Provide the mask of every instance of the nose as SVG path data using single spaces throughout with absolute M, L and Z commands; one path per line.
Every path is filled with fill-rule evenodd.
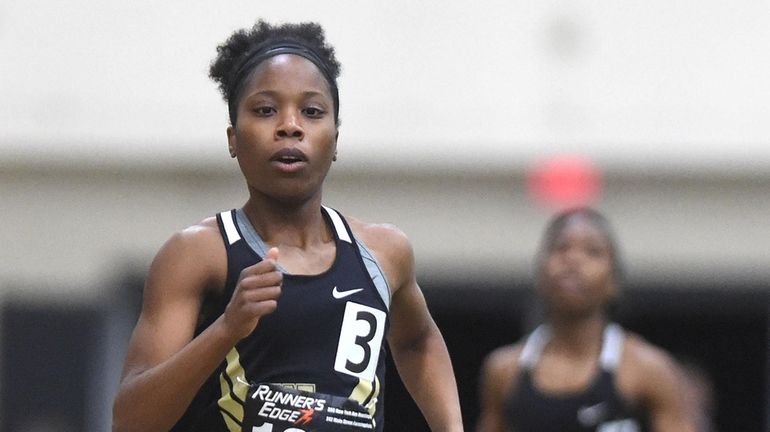
M 585 257 L 585 254 L 578 248 L 574 247 L 570 247 L 563 253 L 563 257 L 565 262 L 569 265 L 577 265 L 581 263 Z
M 304 139 L 304 131 L 299 122 L 298 115 L 292 112 L 288 112 L 280 117 L 280 122 L 276 128 L 275 135 L 277 139 L 284 138 L 294 138 L 300 140 Z

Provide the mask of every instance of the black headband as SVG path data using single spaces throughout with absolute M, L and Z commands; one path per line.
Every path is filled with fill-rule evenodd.
M 330 87 L 334 104 L 334 117 L 336 122 L 339 114 L 339 96 L 336 81 L 320 57 L 311 49 L 303 45 L 293 42 L 281 42 L 259 48 L 248 54 L 237 69 L 228 94 L 228 105 L 231 123 L 234 126 L 237 112 L 236 99 L 245 83 L 244 82 L 246 78 L 257 65 L 271 57 L 283 54 L 292 54 L 300 56 L 310 61 L 322 72 Z

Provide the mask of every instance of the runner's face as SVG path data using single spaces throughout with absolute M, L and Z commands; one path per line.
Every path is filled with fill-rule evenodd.
M 228 140 L 231 152 L 237 155 L 239 164 L 252 194 L 259 194 L 288 203 L 300 203 L 312 198 L 320 193 L 323 181 L 330 167 L 336 148 L 337 129 L 334 117 L 334 107 L 328 83 L 317 67 L 305 58 L 289 54 L 282 54 L 268 59 L 257 66 L 243 92 L 237 108 L 237 122 L 235 126 L 228 128 Z
M 551 312 L 556 314 L 583 315 L 600 311 L 616 293 L 616 286 L 613 278 L 611 246 L 605 233 L 584 216 L 576 215 L 570 218 L 555 239 L 542 267 L 542 293 Z

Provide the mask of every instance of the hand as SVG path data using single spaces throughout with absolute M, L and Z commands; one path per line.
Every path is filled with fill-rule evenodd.
M 231 299 L 227 306 L 223 315 L 224 321 L 229 333 L 241 340 L 253 332 L 257 325 L 260 318 L 273 312 L 277 307 L 277 301 L 281 293 L 281 287 L 283 275 L 277 268 L 276 263 L 278 259 L 279 252 L 277 248 L 271 248 L 264 259 L 258 263 L 242 270 Z

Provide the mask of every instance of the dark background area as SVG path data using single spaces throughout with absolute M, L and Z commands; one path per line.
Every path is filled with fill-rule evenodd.
M 14 432 L 79 432 L 88 430 L 91 403 L 90 395 L 94 363 L 103 342 L 99 336 L 104 326 L 103 315 L 97 310 L 89 308 L 70 309 L 55 305 L 31 305 L 13 302 L 2 307 L 2 394 L 0 398 L 2 405 L 2 422 L 1 431 Z

